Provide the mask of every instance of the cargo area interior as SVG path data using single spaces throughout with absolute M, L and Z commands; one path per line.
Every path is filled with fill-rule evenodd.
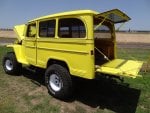
M 115 57 L 115 42 L 113 34 L 114 30 L 113 32 L 113 24 L 109 21 L 108 20 L 104 21 L 102 20 L 104 19 L 98 18 L 94 18 L 94 41 L 95 51 L 94 49 L 95 55 L 95 65 L 101 65 L 109 61 L 109 60 L 113 60 Z

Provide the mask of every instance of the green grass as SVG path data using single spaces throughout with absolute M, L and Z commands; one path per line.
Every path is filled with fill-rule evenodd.
M 150 49 L 141 49 L 137 48 L 139 49 L 133 48 L 134 49 L 130 48 L 129 49 L 127 48 L 122 48 L 118 49 L 118 55 L 116 55 L 120 58 L 127 59 L 137 60 L 146 61 L 150 60 Z
M 141 78 L 132 79 L 126 78 L 125 81 L 126 82 L 130 84 L 130 87 L 135 88 L 141 90 L 141 92 L 137 107 L 136 112 L 137 113 L 149 113 L 150 111 L 150 72 L 148 68 L 148 71 L 141 72 L 141 74 L 144 76 Z M 118 57 L 120 58 L 129 59 L 136 60 L 140 60 L 146 62 L 144 63 L 149 65 L 150 57 L 150 49 L 119 49 L 118 52 Z
M 8 49 L 4 47 L 0 47 L 0 113 L 59 113 L 59 106 L 57 105 L 50 105 L 49 102 L 51 100 L 51 96 L 49 96 L 49 95 L 46 88 L 43 86 L 38 86 L 31 81 L 32 80 L 24 76 L 12 76 L 5 74 L 2 68 L 2 58 L 4 54 L 8 51 L 11 51 L 11 49 Z
M 129 88 L 124 84 L 116 83 L 111 85 L 110 82 L 102 83 L 98 85 L 95 81 L 94 83 L 90 81 L 84 83 L 84 82 L 79 85 L 79 91 L 75 92 L 77 96 L 71 101 L 65 102 L 55 99 L 49 95 L 46 88 L 43 84 L 41 77 L 39 77 L 34 72 L 23 71 L 23 76 L 12 76 L 5 74 L 2 68 L 2 57 L 6 52 L 12 50 L 5 47 L 0 47 L 0 113 L 68 113 L 116 113 L 114 112 L 121 113 L 150 113 L 150 72 L 141 72 L 144 78 L 139 78 L 133 79 L 129 78 L 125 78 L 125 83 L 129 84 Z M 150 56 L 150 49 L 118 49 L 118 57 L 120 58 L 141 60 L 147 62 Z

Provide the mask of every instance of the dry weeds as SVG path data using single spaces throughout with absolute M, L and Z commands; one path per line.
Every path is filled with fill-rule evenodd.
M 150 33 L 145 34 L 147 33 L 143 34 L 145 33 L 116 33 L 116 36 L 117 42 L 122 43 L 149 43 L 150 45 Z

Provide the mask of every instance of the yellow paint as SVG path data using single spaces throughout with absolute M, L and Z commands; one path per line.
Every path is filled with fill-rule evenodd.
M 143 64 L 143 62 L 139 61 L 128 60 L 120 59 L 116 59 L 114 60 L 113 60 L 105 64 L 104 64 L 96 69 L 96 72 L 99 72 L 103 73 L 108 74 L 119 76 L 125 76 L 135 78 L 138 76 L 139 76 L 138 73 L 140 70 Z
M 18 25 L 14 27 L 14 31 L 16 32 L 18 40 L 20 41 L 24 39 L 26 37 L 24 35 L 26 34 L 24 34 L 26 29 L 26 25 L 24 24 L 20 25 Z
M 26 59 L 25 54 L 25 50 L 24 46 L 16 44 L 12 44 L 14 45 L 7 45 L 7 47 L 12 47 L 13 48 L 18 62 L 23 63 L 21 64 L 29 65 L 29 64 Z
M 126 65 L 120 65 L 125 61 L 123 60 L 116 59 L 107 63 L 103 65 L 99 65 L 99 68 L 95 69 L 95 65 L 94 50 L 94 34 L 93 17 L 96 18 L 102 17 L 104 16 L 108 16 L 113 13 L 121 16 L 124 20 L 128 21 L 130 19 L 126 17 L 126 14 L 124 18 L 124 14 L 117 10 L 113 10 L 105 13 L 99 13 L 94 11 L 88 10 L 81 10 L 77 11 L 73 11 L 55 14 L 42 17 L 30 21 L 27 25 L 29 24 L 36 23 L 37 28 L 33 30 L 33 34 L 36 34 L 35 37 L 26 37 L 26 29 L 27 31 L 26 25 L 24 25 L 15 26 L 15 30 L 21 43 L 21 44 L 8 45 L 10 46 L 8 47 L 13 47 L 17 58 L 18 62 L 28 65 L 32 65 L 43 68 L 47 69 L 47 64 L 49 60 L 56 60 L 61 61 L 66 63 L 69 69 L 70 74 L 73 75 L 89 79 L 94 79 L 95 77 L 95 71 L 98 72 L 110 74 L 115 75 L 129 76 L 135 78 L 137 74 L 138 70 L 136 69 L 140 69 L 141 63 L 132 61 L 128 61 L 124 64 Z M 62 18 L 77 18 L 81 20 L 82 20 L 85 25 L 86 29 L 86 36 L 83 38 L 60 38 L 58 35 L 58 21 Z M 55 33 L 55 37 L 53 38 L 40 37 L 38 36 L 39 28 L 39 22 L 42 21 L 50 20 L 55 18 L 56 22 Z M 116 47 L 116 43 L 115 34 L 114 32 L 112 34 L 114 38 L 113 41 L 115 47 Z M 110 21 L 112 25 L 113 27 L 114 25 L 113 21 L 109 20 L 107 17 L 106 21 Z M 116 51 L 116 49 L 115 48 L 114 55 Z M 135 68 L 135 71 L 131 71 L 134 70 Z M 114 26 L 113 29 L 114 30 Z

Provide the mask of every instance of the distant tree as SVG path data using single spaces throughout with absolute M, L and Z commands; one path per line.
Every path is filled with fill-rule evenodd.
M 130 27 L 128 31 L 129 32 L 131 32 Z

